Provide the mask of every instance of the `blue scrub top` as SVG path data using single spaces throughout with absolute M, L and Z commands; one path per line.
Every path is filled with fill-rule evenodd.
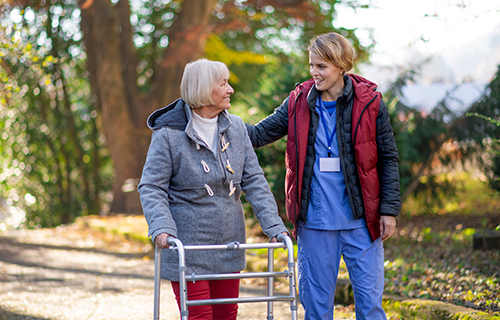
M 344 230 L 361 228 L 366 226 L 365 218 L 354 220 L 346 189 L 343 173 L 341 168 L 339 172 L 320 172 L 320 157 L 328 157 L 328 142 L 331 138 L 331 146 L 332 157 L 339 157 L 338 144 L 336 128 L 336 102 L 322 102 L 320 95 L 316 101 L 316 111 L 320 116 L 320 123 L 317 130 L 315 145 L 315 154 L 316 158 L 314 163 L 307 216 L 307 222 L 299 221 L 299 226 L 311 229 L 324 230 Z

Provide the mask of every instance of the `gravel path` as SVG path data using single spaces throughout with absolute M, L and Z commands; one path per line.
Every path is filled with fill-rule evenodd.
M 104 320 L 153 319 L 153 285 L 154 261 L 146 251 L 151 248 L 130 248 L 124 252 L 99 242 L 90 235 L 85 239 L 80 238 L 67 229 L 50 229 L 46 230 L 16 231 L 0 233 L 0 320 L 61 320 L 65 319 L 78 320 Z M 178 320 L 178 310 L 173 297 L 169 282 L 162 282 L 160 320 Z M 239 319 L 266 319 L 266 303 L 245 303 L 239 305 Z M 275 319 L 290 319 L 289 303 L 275 303 Z M 241 296 L 254 296 L 264 294 L 264 288 L 242 285 Z M 304 311 L 299 307 L 299 319 Z

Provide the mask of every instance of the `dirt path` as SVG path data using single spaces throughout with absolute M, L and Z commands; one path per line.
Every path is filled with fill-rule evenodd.
M 51 230 L 21 231 L 0 233 L 0 320 L 46 320 L 58 320 L 69 319 L 74 320 L 153 319 L 153 284 L 154 262 L 148 254 L 140 253 L 148 248 L 140 248 L 121 252 L 114 250 L 112 246 L 96 245 L 97 240 L 90 235 L 87 239 L 79 239 L 68 230 Z M 169 283 L 166 281 L 162 283 L 161 300 L 161 320 L 178 320 L 178 310 L 175 304 Z M 266 303 L 246 303 L 239 306 L 239 319 L 266 319 Z M 275 303 L 275 319 L 290 319 L 289 303 Z M 263 295 L 264 288 L 243 286 L 241 292 L 241 296 Z M 300 319 L 303 310 L 299 308 Z

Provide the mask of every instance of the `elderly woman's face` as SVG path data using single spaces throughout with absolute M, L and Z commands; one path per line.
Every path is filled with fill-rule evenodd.
M 230 96 L 235 92 L 228 82 L 228 78 L 221 78 L 215 85 L 212 91 L 211 97 L 214 103 L 213 107 L 215 107 L 221 111 L 227 109 L 231 108 L 230 100 Z

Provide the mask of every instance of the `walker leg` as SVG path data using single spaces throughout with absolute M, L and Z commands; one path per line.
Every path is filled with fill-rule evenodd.
M 160 276 L 161 264 L 161 249 L 157 246 L 155 246 L 155 260 L 154 281 L 154 320 L 159 320 L 160 314 L 160 292 L 161 280 Z
M 273 272 L 274 270 L 274 249 L 269 247 L 268 252 L 268 272 Z M 272 277 L 268 277 L 267 288 L 267 295 L 269 296 L 273 296 L 274 294 L 274 278 Z M 272 320 L 274 319 L 273 310 L 273 302 L 268 300 L 267 305 L 267 320 Z
M 184 247 L 182 243 L 179 239 L 172 237 L 167 237 L 167 243 L 175 247 L 178 252 L 179 260 L 179 269 L 180 303 L 180 310 L 181 320 L 188 320 L 188 313 L 189 315 L 187 304 L 187 282 L 185 277 L 186 271 L 185 254 Z
M 181 309 L 180 307 L 181 320 L 188 320 L 188 313 L 189 315 L 187 304 L 187 282 L 185 278 L 185 271 L 180 271 L 181 277 L 182 277 L 179 282 L 180 289 L 180 303 Z M 183 269 L 181 265 L 180 269 Z
M 292 258 L 290 262 L 289 263 L 289 269 L 291 273 L 289 280 L 290 291 L 294 299 L 291 303 L 290 307 L 292 320 L 297 320 L 298 318 L 297 309 L 298 311 L 297 298 L 296 278 L 295 267 L 295 263 L 293 260 L 293 250 L 292 252 Z
M 293 243 L 290 237 L 279 234 L 278 236 L 278 240 L 284 242 L 287 248 L 288 254 L 288 259 L 289 281 L 289 288 L 291 295 L 295 298 L 291 302 L 290 307 L 292 320 L 297 320 L 297 308 L 298 310 L 297 301 L 296 273 L 295 269 L 294 250 Z

